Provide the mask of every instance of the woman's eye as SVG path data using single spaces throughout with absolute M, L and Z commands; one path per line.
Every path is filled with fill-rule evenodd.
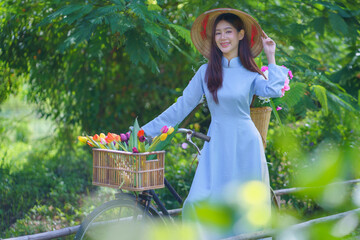
M 228 34 L 232 33 L 232 31 L 226 31 L 227 35 Z
M 215 35 L 220 35 L 220 33 L 218 32 L 216 32 Z

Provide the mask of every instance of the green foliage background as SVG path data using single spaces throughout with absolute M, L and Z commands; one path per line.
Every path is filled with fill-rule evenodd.
M 137 115 L 141 125 L 151 120 L 174 102 L 200 65 L 207 61 L 195 50 L 190 38 L 191 24 L 199 14 L 211 8 L 228 7 L 240 9 L 247 12 L 257 19 L 265 32 L 277 42 L 277 63 L 291 69 L 295 77 L 290 83 L 291 91 L 283 98 L 274 100 L 275 104 L 283 107 L 279 114 L 284 125 L 291 130 L 286 130 L 307 153 L 315 155 L 318 146 L 342 147 L 351 145 L 357 147 L 359 142 L 360 68 L 359 38 L 360 20 L 359 2 L 355 0 L 303 1 L 277 0 L 257 1 L 206 1 L 202 0 L 184 1 L 177 0 L 147 1 L 142 0 L 74 1 L 27 0 L 21 1 L 4 0 L 0 4 L 0 130 L 2 137 L 0 141 L 0 214 L 1 222 L 0 229 L 4 236 L 13 236 L 34 232 L 33 226 L 37 216 L 51 215 L 49 222 L 60 217 L 64 226 L 77 224 L 89 210 L 78 210 L 83 198 L 95 189 L 91 185 L 91 154 L 88 148 L 83 148 L 76 143 L 76 136 L 83 133 L 114 132 L 125 132 Z M 296 150 L 297 144 L 292 150 L 280 148 L 277 142 L 284 130 L 275 121 L 270 124 L 267 153 L 268 161 L 274 163 L 270 168 L 272 186 L 277 189 L 291 186 L 298 167 L 302 165 L 303 152 Z M 188 172 L 194 151 L 185 151 L 180 148 L 181 140 L 177 137 L 169 150 L 168 161 L 173 167 L 167 170 L 167 176 L 185 198 L 194 172 Z M 183 125 L 206 133 L 210 121 L 209 112 L 205 104 Z M 30 105 L 34 115 L 22 118 L 5 111 L 13 95 Z M 39 138 L 33 137 L 31 121 L 40 121 L 45 118 L 53 125 L 53 129 Z M 316 210 L 316 205 L 307 205 L 302 201 L 288 198 L 296 207 L 311 211 Z M 165 192 L 159 192 L 170 207 L 178 207 Z M 260 65 L 266 65 L 265 56 L 261 55 L 257 60 Z M 359 177 L 350 170 L 346 178 Z M 27 222 L 30 228 L 19 228 Z

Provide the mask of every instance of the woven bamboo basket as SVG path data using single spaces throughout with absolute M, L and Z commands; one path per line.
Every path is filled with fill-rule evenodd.
M 115 188 L 119 188 L 132 191 L 142 191 L 152 189 L 164 188 L 164 171 L 165 151 L 161 151 L 142 153 L 135 153 L 104 149 L 93 149 L 93 185 Z M 152 160 L 147 160 L 151 155 L 155 155 Z
M 265 151 L 266 145 L 266 140 L 268 129 L 269 124 L 271 115 L 272 108 L 270 107 L 259 107 L 255 108 L 250 108 L 250 112 L 251 118 L 259 132 L 261 136 L 264 148 Z

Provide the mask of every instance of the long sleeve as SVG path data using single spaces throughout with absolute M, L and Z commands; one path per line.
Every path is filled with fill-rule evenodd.
M 146 135 L 155 137 L 153 136 L 159 135 L 161 129 L 164 125 L 169 126 L 174 126 L 184 120 L 187 115 L 195 108 L 200 101 L 204 92 L 203 86 L 203 82 L 204 74 L 206 69 L 206 65 L 202 65 L 184 90 L 182 96 L 179 97 L 176 102 L 167 109 L 157 117 L 142 127 Z
M 289 70 L 287 68 L 283 67 L 273 64 L 269 64 L 268 69 L 269 74 L 268 75 L 268 80 L 266 80 L 263 76 L 259 74 L 256 78 L 254 82 L 253 89 L 253 94 L 263 97 L 280 97 L 281 95 L 281 90 L 284 86 L 285 81 L 287 74 Z

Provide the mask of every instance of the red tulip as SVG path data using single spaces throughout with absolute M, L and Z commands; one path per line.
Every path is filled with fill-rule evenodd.
M 143 136 L 144 136 L 144 129 L 143 131 L 142 129 L 138 131 L 137 135 L 139 138 Z
M 115 140 L 115 136 L 109 132 L 107 136 L 105 138 L 106 142 L 109 143 L 114 141 Z
M 96 134 L 93 136 L 93 140 L 99 142 L 100 142 L 100 138 L 98 134 Z

